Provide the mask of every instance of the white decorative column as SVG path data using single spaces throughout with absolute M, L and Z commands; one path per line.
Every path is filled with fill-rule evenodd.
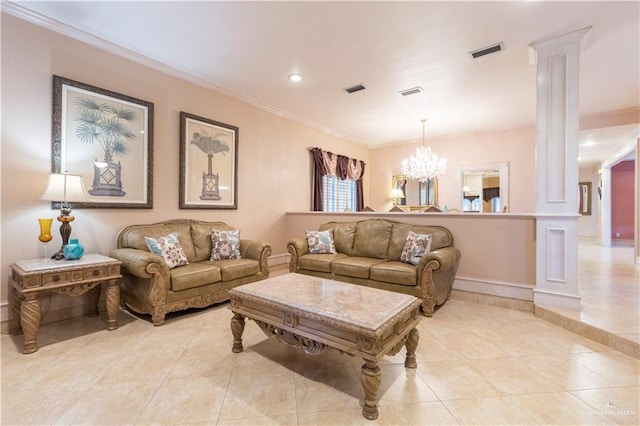
M 534 290 L 534 305 L 552 306 L 579 310 L 580 306 L 580 297 L 578 288 L 577 229 L 579 195 L 578 190 L 578 166 L 579 116 L 579 62 L 582 40 L 591 27 L 534 42 L 530 45 L 537 53 L 536 183 L 536 257 L 536 286 Z

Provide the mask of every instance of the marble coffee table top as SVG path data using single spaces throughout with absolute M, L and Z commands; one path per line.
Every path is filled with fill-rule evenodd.
M 229 292 L 240 295 L 246 295 L 296 309 L 301 311 L 346 323 L 369 330 L 376 330 L 396 315 L 411 306 L 419 306 L 419 299 L 413 296 L 404 294 L 300 274 L 291 273 L 236 287 Z

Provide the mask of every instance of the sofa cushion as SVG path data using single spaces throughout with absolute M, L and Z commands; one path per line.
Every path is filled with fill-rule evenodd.
M 381 219 L 369 220 L 357 222 L 352 256 L 380 259 L 386 259 L 393 223 L 389 221 Z
M 352 255 L 354 239 L 356 230 L 356 222 L 347 222 L 343 223 L 339 222 L 330 222 L 320 226 L 319 230 L 324 231 L 322 230 L 332 229 L 335 246 L 337 252 L 346 254 L 350 256 Z
M 372 266 L 370 270 L 370 279 L 375 281 L 386 282 L 400 285 L 411 286 L 417 286 L 417 268 L 413 265 L 397 261 L 386 261 Z
M 216 230 L 233 231 L 235 228 L 222 222 L 192 222 L 190 229 L 192 239 L 195 253 L 195 258 L 197 262 L 209 260 L 211 256 L 212 248 L 211 231 Z
M 441 226 L 425 226 L 413 225 L 411 228 L 412 231 L 418 234 L 432 234 L 432 239 L 431 250 L 436 250 L 445 247 L 453 246 L 453 238 L 449 230 Z
M 177 220 L 168 222 L 148 225 L 143 225 L 132 227 L 123 232 L 120 238 L 120 244 L 119 248 L 133 248 L 146 251 L 150 251 L 144 238 L 149 237 L 156 238 L 176 232 L 177 232 L 183 249 L 190 263 L 195 261 L 195 253 L 190 236 L 189 225 L 186 221 Z
M 202 286 L 220 281 L 222 278 L 220 268 L 212 263 L 206 261 L 204 262 L 192 263 L 183 267 L 171 270 L 171 291 L 179 291 Z
M 170 269 L 172 269 L 178 266 L 183 266 L 189 263 L 186 255 L 180 243 L 178 233 L 175 232 L 170 234 L 156 238 L 150 237 L 144 237 L 146 243 L 150 251 L 151 252 L 162 257 L 164 261 Z
M 382 262 L 384 262 L 384 260 L 367 257 L 344 257 L 334 260 L 331 264 L 331 272 L 337 275 L 347 276 L 351 277 L 367 279 L 371 276 L 369 271 L 372 266 Z
M 310 254 L 335 254 L 336 250 L 333 237 L 333 230 L 330 229 L 325 231 L 305 231 L 307 239 Z
M 222 280 L 226 282 L 237 279 L 249 276 L 254 275 L 260 272 L 260 266 L 258 261 L 251 259 L 229 259 L 225 260 L 214 261 L 215 265 L 220 268 L 222 276 Z
M 229 231 L 217 230 L 212 230 L 211 232 L 212 248 L 210 260 L 238 259 L 241 257 L 239 248 L 240 246 L 240 231 L 238 230 Z
M 411 225 L 402 223 L 394 223 L 392 228 L 388 251 L 387 256 L 388 260 L 399 261 L 408 235 L 412 228 Z
M 400 259 L 402 262 L 411 263 L 416 267 L 424 254 L 429 252 L 431 247 L 431 241 L 432 237 L 431 234 L 417 234 L 412 231 L 410 231 L 405 243 Z
M 346 255 L 341 253 L 335 254 L 309 254 L 301 256 L 298 260 L 298 267 L 301 269 L 322 272 L 331 273 L 331 264 L 334 260 L 347 257 Z

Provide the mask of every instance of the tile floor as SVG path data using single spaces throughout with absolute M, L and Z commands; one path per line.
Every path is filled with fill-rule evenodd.
M 602 247 L 596 240 L 582 238 L 579 242 L 579 291 L 582 298 L 580 311 L 552 308 L 544 308 L 563 317 L 558 321 L 553 322 L 588 337 L 590 337 L 640 359 L 640 265 L 634 263 L 634 251 L 631 243 L 616 243 L 611 247 Z
M 39 335 L 40 351 L 22 356 L 22 336 L 0 336 L 0 421 L 1 425 L 80 424 L 94 425 L 201 424 L 371 425 L 482 424 L 640 424 L 640 361 L 524 312 L 454 300 L 449 301 L 431 318 L 423 318 L 419 327 L 418 370 L 405 370 L 401 353 L 382 362 L 382 382 L 378 397 L 380 416 L 377 421 L 366 421 L 361 415 L 362 393 L 359 376 L 361 360 L 331 351 L 311 358 L 267 338 L 249 321 L 244 334 L 245 353 L 232 354 L 227 304 L 205 309 L 170 315 L 165 325 L 153 328 L 147 317 L 137 317 L 123 311 L 119 313 L 120 329 L 108 333 L 104 328 L 105 318 L 80 318 L 42 325 Z M 580 291 L 583 297 L 581 312 L 556 312 L 637 342 L 640 300 L 638 288 L 640 267 L 633 264 L 633 249 L 625 246 L 604 248 L 587 241 L 580 241 Z
M 419 326 L 418 369 L 404 369 L 402 353 L 383 360 L 378 421 L 367 421 L 360 415 L 363 396 L 360 381 L 361 360 L 331 350 L 312 358 L 264 336 L 256 325 L 248 321 L 243 338 L 246 351 L 237 355 L 231 352 L 230 312 L 225 304 L 206 309 L 171 315 L 163 326 L 153 327 L 147 318 L 139 318 L 120 311 L 120 329 L 109 332 L 104 329 L 104 318 L 85 317 L 43 325 L 39 334 L 40 351 L 22 356 L 22 336 L 1 335 L 1 424 L 6 425 L 62 424 L 67 425 L 199 424 L 238 425 L 278 424 L 295 425 L 347 425 L 506 424 L 640 424 L 640 361 L 561 328 L 525 312 L 450 299 L 432 318 L 423 318 Z

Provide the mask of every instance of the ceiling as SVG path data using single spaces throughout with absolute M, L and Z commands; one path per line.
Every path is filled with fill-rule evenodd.
M 97 45 L 268 110 L 368 146 L 419 140 L 422 134 L 421 118 L 427 118 L 426 138 L 521 125 L 535 122 L 536 90 L 536 67 L 530 62 L 530 42 L 592 26 L 586 38 L 580 64 L 580 112 L 582 116 L 640 106 L 640 6 L 639 2 L 554 2 L 518 1 L 504 2 L 297 2 L 127 1 L 57 2 L 18 1 L 2 4 L 4 10 Z M 473 60 L 468 52 L 502 41 L 505 50 Z M 631 136 L 635 128 L 605 132 L 611 145 Z M 420 85 L 425 91 L 404 98 L 397 92 Z M 342 89 L 362 83 L 367 89 L 349 95 Z M 301 73 L 303 80 L 294 84 L 287 77 L 294 72 Z

